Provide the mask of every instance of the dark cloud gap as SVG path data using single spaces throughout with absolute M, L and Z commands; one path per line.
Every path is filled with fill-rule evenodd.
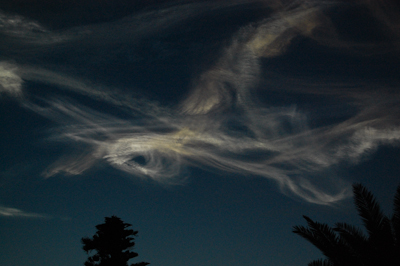
M 115 76 L 118 75 L 116 80 L 124 80 L 127 84 L 131 80 L 138 84 L 138 88 L 143 88 L 144 93 L 150 98 L 154 99 L 164 105 L 176 105 L 185 97 L 194 77 L 193 72 L 201 71 L 213 64 L 230 38 L 240 27 L 265 16 L 265 9 L 257 9 L 254 13 L 254 5 L 249 4 L 225 9 L 208 12 L 199 20 L 195 17 L 189 19 L 183 23 L 172 28 L 154 38 L 147 39 L 132 47 L 126 47 L 127 58 L 118 57 L 119 62 L 124 62 L 117 65 L 103 66 L 102 77 L 109 76 L 109 80 L 115 83 Z M 151 89 L 156 86 L 166 93 L 151 94 Z M 99 69 L 95 69 L 94 73 L 99 73 Z M 229 24 L 229 29 L 223 26 Z M 236 19 L 240 13 L 240 20 Z M 209 29 L 213 29 L 211 36 Z M 108 71 L 113 68 L 113 72 Z
M 339 35 L 344 41 L 360 43 L 377 43 L 386 41 L 393 37 L 386 28 L 383 22 L 374 17 L 371 11 L 368 7 L 358 5 L 349 3 L 351 4 L 334 7 L 327 11 L 327 13 L 330 17 Z
M 146 164 L 146 160 L 145 157 L 141 156 L 138 156 L 134 158 L 131 160 L 139 164 L 140 165 L 144 165 Z
M 276 72 L 282 75 L 300 78 L 309 78 L 328 77 L 343 81 L 354 81 L 370 79 L 374 80 L 378 79 L 382 80 L 387 79 L 398 79 L 395 70 L 400 62 L 398 57 L 394 57 L 391 53 L 385 54 L 373 55 L 354 54 L 352 55 L 342 49 L 325 47 L 319 45 L 316 41 L 304 38 L 298 38 L 292 42 L 286 53 L 278 58 L 270 58 L 263 60 L 263 65 L 268 70 Z
M 170 0 L 137 0 L 133 1 L 125 0 L 117 0 L 113 1 L 105 0 L 95 0 L 77 1 L 79 0 L 66 1 L 18 0 L 11 2 L 7 1 L 1 4 L 0 8 L 9 12 L 16 13 L 38 21 L 46 25 L 55 30 L 79 26 L 79 25 L 101 23 L 112 21 L 131 14 L 147 9 L 153 5 L 155 9 L 159 4 L 173 2 Z

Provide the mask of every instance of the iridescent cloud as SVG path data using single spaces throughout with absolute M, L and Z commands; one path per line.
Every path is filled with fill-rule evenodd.
M 378 43 L 347 41 L 340 36 L 329 15 L 329 10 L 343 3 L 332 1 L 251 1 L 271 6 L 265 19 L 242 27 L 230 40 L 214 62 L 193 79 L 187 95 L 177 106 L 163 106 L 154 101 L 146 99 L 137 92 L 128 92 L 123 88 L 96 83 L 88 76 L 80 76 L 72 71 L 51 70 L 43 66 L 24 61 L 24 52 L 17 53 L 15 62 L 12 58 L 4 58 L 0 66 L 0 91 L 17 97 L 22 106 L 52 120 L 60 126 L 52 138 L 80 146 L 80 154 L 58 160 L 43 173 L 47 178 L 62 172 L 73 175 L 80 174 L 97 163 L 104 162 L 135 177 L 147 177 L 163 183 L 175 183 L 179 181 L 186 166 L 195 166 L 224 172 L 263 177 L 274 180 L 283 192 L 317 204 L 331 204 L 350 196 L 349 183 L 333 173 L 329 176 L 324 176 L 332 167 L 344 162 L 355 164 L 380 146 L 398 144 L 400 139 L 398 82 L 391 86 L 379 79 L 367 85 L 350 79 L 339 81 L 335 78 L 319 78 L 283 76 L 266 69 L 267 59 L 278 58 L 284 54 L 296 38 L 309 39 L 325 47 L 333 47 L 347 53 L 354 53 L 359 56 L 377 49 L 394 48 L 399 39 L 397 32 L 392 32 L 391 37 Z M 122 43 L 135 43 L 162 30 L 169 30 L 193 16 L 206 13 L 211 8 L 227 8 L 227 4 L 198 3 L 194 4 L 178 5 L 162 10 L 150 11 L 113 22 L 73 29 L 84 34 L 69 36 L 71 30 L 56 34 L 65 37 L 56 44 L 46 43 L 47 47 L 59 52 L 79 42 L 97 48 L 116 40 Z M 312 116 L 309 111 L 292 104 L 282 104 L 270 105 L 258 97 L 259 93 L 270 93 L 275 91 L 279 93 L 325 96 L 340 102 L 339 106 L 346 114 L 345 118 L 316 126 L 312 118 L 330 121 L 329 111 L 318 111 Z M 106 108 L 94 109 L 69 97 L 32 95 L 25 84 L 30 82 L 49 84 L 61 90 L 83 95 L 120 111 L 121 115 L 108 113 Z M 380 26 L 394 31 L 396 22 L 383 6 L 367 14 L 373 18 L 384 22 Z M 231 4 L 240 5 L 244 1 L 238 1 Z M 367 7 L 376 2 L 369 1 Z M 47 39 L 52 33 L 46 32 Z M 377 89 L 381 93 L 376 97 Z

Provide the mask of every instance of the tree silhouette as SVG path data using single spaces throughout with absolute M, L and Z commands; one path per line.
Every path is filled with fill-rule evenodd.
M 90 256 L 84 264 L 86 266 L 128 266 L 128 261 L 133 258 L 138 256 L 137 252 L 129 251 L 135 246 L 134 237 L 136 237 L 138 232 L 127 228 L 131 226 L 131 224 L 126 223 L 116 216 L 112 216 L 110 217 L 105 217 L 105 223 L 96 226 L 97 230 L 96 234 L 91 238 L 86 237 L 81 239 L 83 246 L 83 250 L 88 254 L 92 251 L 96 251 L 96 255 Z M 144 266 L 150 264 L 146 262 L 136 263 L 130 264 L 130 266 Z
M 400 184 L 398 187 L 394 199 L 394 213 L 391 219 L 384 215 L 373 194 L 360 184 L 353 184 L 354 201 L 358 213 L 362 220 L 366 230 L 367 235 L 359 229 L 346 223 L 336 223 L 334 229 L 325 224 L 315 222 L 308 217 L 304 215 L 309 227 L 299 226 L 293 226 L 293 232 L 305 238 L 315 246 L 322 251 L 326 258 L 310 262 L 307 266 L 376 266 L 380 265 L 389 266 L 400 266 Z

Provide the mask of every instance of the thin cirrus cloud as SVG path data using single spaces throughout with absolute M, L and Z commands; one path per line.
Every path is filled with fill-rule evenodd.
M 366 51 L 392 47 L 398 38 L 395 19 L 385 6 L 370 1 L 366 7 L 371 9 L 370 16 L 382 22 L 380 26 L 391 31 L 392 39 L 380 43 L 348 42 L 341 38 L 327 12 L 341 2 L 327 1 L 318 2 L 306 1 L 251 1 L 271 6 L 267 18 L 240 28 L 220 52 L 216 60 L 193 79 L 187 95 L 175 106 L 163 106 L 154 101 L 147 100 L 137 92 L 128 92 L 117 87 L 96 83 L 88 76 L 79 76 L 67 71 L 57 71 L 23 60 L 24 52 L 13 51 L 15 58 L 4 58 L 0 65 L 0 92 L 14 96 L 27 108 L 59 124 L 59 130 L 53 130 L 51 139 L 79 145 L 79 156 L 66 156 L 53 163 L 44 173 L 47 178 L 59 173 L 77 175 L 97 164 L 104 162 L 135 177 L 147 177 L 162 183 L 177 183 L 185 172 L 185 166 L 195 166 L 215 171 L 263 177 L 275 181 L 283 192 L 317 204 L 332 204 L 351 195 L 348 182 L 334 174 L 326 175 L 335 166 L 342 163 L 355 164 L 382 145 L 397 145 L 400 139 L 399 114 L 399 97 L 395 87 L 378 79 L 368 84 L 349 79 L 338 81 L 333 78 L 307 77 L 301 78 L 272 72 L 265 68 L 265 60 L 283 56 L 295 38 L 311 39 L 323 46 L 361 55 Z M 57 34 L 57 43 L 46 43 L 46 48 L 60 53 L 69 46 L 73 48 L 77 40 L 84 45 L 98 48 L 116 40 L 122 43 L 136 43 L 163 30 L 172 32 L 175 26 L 196 15 L 200 17 L 212 8 L 221 10 L 228 7 L 219 2 L 178 5 L 134 15 L 118 21 L 79 28 Z M 293 104 L 269 105 L 256 97 L 261 91 L 324 97 L 337 100 L 339 109 L 346 114 L 344 118 L 316 127 L 313 119 L 330 121 L 329 111 L 317 106 L 321 112 L 311 115 L 309 111 Z M 121 116 L 94 109 L 70 98 L 30 94 L 29 82 L 50 84 L 57 89 L 84 95 L 121 111 Z M 48 41 L 53 33 L 46 31 Z M 20 42 L 27 46 L 28 42 L 21 38 Z M 74 35 L 70 32 L 80 32 L 85 34 Z M 235 1 L 236 6 L 244 1 Z M 378 88 L 381 93 L 376 97 Z
M 0 206 L 0 216 L 4 217 L 15 218 L 50 218 L 50 216 L 36 213 L 28 212 L 15 208 Z

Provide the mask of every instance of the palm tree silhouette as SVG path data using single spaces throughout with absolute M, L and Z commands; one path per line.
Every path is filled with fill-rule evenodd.
M 394 199 L 394 212 L 391 219 L 383 213 L 373 194 L 360 184 L 353 184 L 354 201 L 358 213 L 362 220 L 366 230 L 367 234 L 358 228 L 346 223 L 336 223 L 335 227 L 331 228 L 326 224 L 315 222 L 308 217 L 304 215 L 309 227 L 299 226 L 293 226 L 293 232 L 305 238 L 315 246 L 322 251 L 326 258 L 312 261 L 307 266 L 400 266 L 400 184 L 398 187 Z

